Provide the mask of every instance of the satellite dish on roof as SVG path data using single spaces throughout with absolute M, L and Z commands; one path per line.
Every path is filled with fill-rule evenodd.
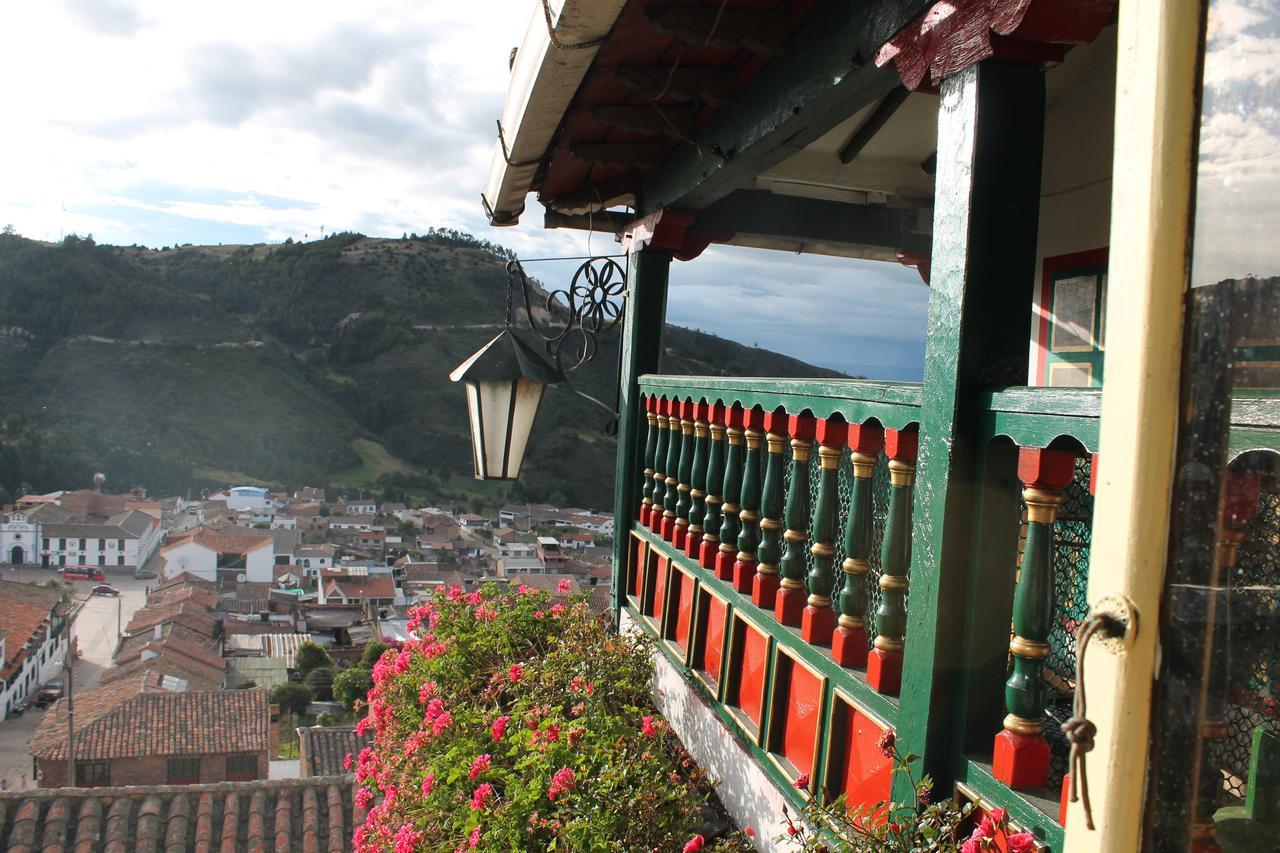
M 241 573 L 236 576 L 237 583 L 245 583 L 247 580 L 247 574 Z

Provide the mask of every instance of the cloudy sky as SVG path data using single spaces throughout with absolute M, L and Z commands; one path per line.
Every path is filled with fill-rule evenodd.
M 6 82 L 6 131 L 0 138 L 0 219 L 30 238 L 53 239 L 72 232 L 119 244 L 234 243 L 306 238 L 345 229 L 383 237 L 440 225 L 464 229 L 509 246 L 524 256 L 584 253 L 589 248 L 584 232 L 544 232 L 535 202 L 520 227 L 497 230 L 487 227 L 478 201 L 507 84 L 509 50 L 520 42 L 535 4 L 529 0 L 367 0 L 357 3 L 222 0 L 216 4 L 113 0 L 52 0 L 8 5 L 0 35 L 0 73 Z M 886 264 L 781 254 L 727 247 L 673 268 L 669 320 L 845 371 L 883 379 L 919 379 L 927 292 L 913 271 Z M 607 252 L 610 238 L 595 234 L 589 249 Z

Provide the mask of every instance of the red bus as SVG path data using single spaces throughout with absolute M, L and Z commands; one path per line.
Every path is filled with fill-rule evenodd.
M 72 581 L 78 580 L 91 581 L 105 581 L 105 575 L 100 569 L 90 566 L 69 565 L 61 568 L 62 579 Z

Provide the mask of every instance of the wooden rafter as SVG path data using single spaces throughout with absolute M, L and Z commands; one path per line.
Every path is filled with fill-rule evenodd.
M 659 166 L 665 158 L 668 143 L 656 142 L 629 142 L 627 143 L 575 143 L 571 145 L 571 152 L 575 157 L 595 165 L 610 167 L 617 167 L 647 171 Z
M 735 92 L 736 72 L 730 67 L 688 67 L 657 65 L 618 66 L 615 73 L 616 79 L 627 88 L 655 99 L 668 99 L 680 102 L 698 100 L 715 105 L 723 105 L 732 101 Z
M 597 105 L 591 108 L 592 119 L 604 125 L 631 133 L 641 133 L 673 139 L 688 139 L 696 130 L 695 111 L 691 106 L 673 105 L 636 104 L 632 105 Z
M 657 31 L 677 38 L 689 45 L 699 47 L 732 48 L 743 47 L 754 53 L 766 56 L 777 56 L 785 53 L 789 42 L 787 13 L 785 9 L 763 9 L 717 6 L 662 5 L 648 6 L 645 10 L 645 18 Z

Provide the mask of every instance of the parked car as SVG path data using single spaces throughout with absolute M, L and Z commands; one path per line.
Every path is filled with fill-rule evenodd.
M 153 579 L 157 578 L 157 574 L 153 571 L 147 569 L 139 568 L 135 573 L 135 579 Z
M 26 702 L 20 702 L 9 711 L 9 717 L 15 717 L 22 716 L 27 707 Z
M 90 595 L 94 595 L 115 597 L 120 595 L 120 591 L 116 588 L 106 583 L 101 583 L 92 588 Z
M 89 580 L 101 582 L 106 580 L 106 576 L 101 570 L 88 566 L 67 566 L 62 568 L 61 573 L 63 579 L 71 581 L 80 580 Z
M 31 703 L 36 707 L 42 709 L 52 704 L 63 696 L 64 689 L 60 682 L 50 682 L 40 689 Z

